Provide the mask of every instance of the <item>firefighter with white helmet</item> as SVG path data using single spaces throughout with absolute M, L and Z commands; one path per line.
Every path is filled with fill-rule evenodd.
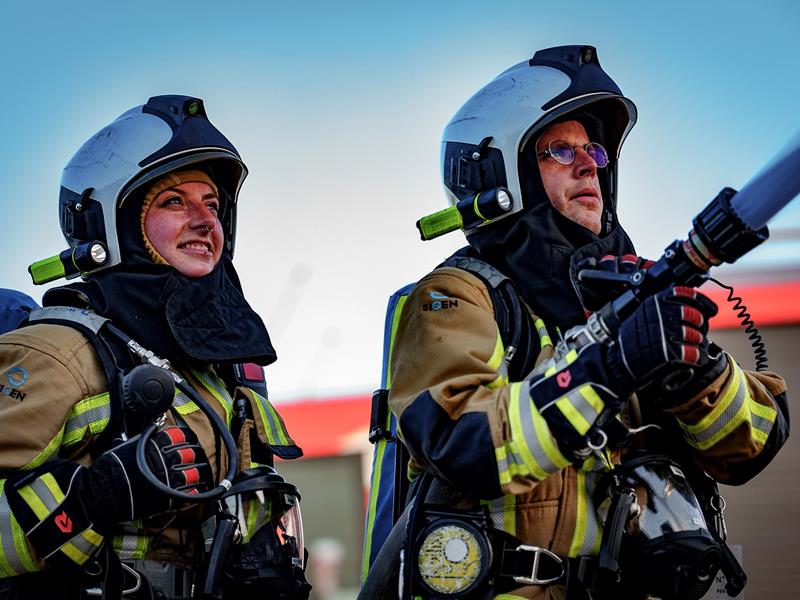
M 185 96 L 157 96 L 121 115 L 83 144 L 64 169 L 59 200 L 60 223 L 69 248 L 58 256 L 32 264 L 31 273 L 37 284 L 64 276 L 82 279 L 46 291 L 41 309 L 32 310 L 24 326 L 0 337 L 0 371 L 13 393 L 0 397 L 0 412 L 4 425 L 0 434 L 1 502 L 0 598 L 83 598 L 92 596 L 138 598 L 188 598 L 202 593 L 268 594 L 284 598 L 306 598 L 309 590 L 303 576 L 304 556 L 296 490 L 271 469 L 258 504 L 236 504 L 248 512 L 238 529 L 239 549 L 216 553 L 205 544 L 212 539 L 223 503 L 192 503 L 191 498 L 206 498 L 220 481 L 221 493 L 232 486 L 223 476 L 235 460 L 241 469 L 271 464 L 274 454 L 289 459 L 301 454 L 268 401 L 261 368 L 277 359 L 263 322 L 244 297 L 233 262 L 238 194 L 248 171 L 235 147 L 208 119 L 201 99 Z M 254 573 L 238 563 L 245 551 L 255 553 L 250 562 L 258 570 L 265 551 L 270 554 L 269 575 Z M 148 425 L 156 432 L 145 438 Z
M 592 46 L 564 46 L 542 50 L 499 75 L 469 99 L 446 126 L 441 149 L 443 182 L 451 207 L 418 224 L 424 239 L 457 227 L 465 230 L 468 245 L 420 280 L 399 308 L 390 343 L 388 404 L 397 419 L 397 435 L 411 454 L 407 472 L 413 480 L 401 572 L 403 598 L 563 598 L 611 597 L 601 581 L 619 555 L 619 546 L 605 554 L 612 527 L 609 507 L 597 493 L 598 483 L 627 453 L 608 440 L 620 430 L 619 445 L 633 443 L 629 433 L 649 424 L 645 450 L 677 455 L 687 469 L 733 485 L 749 480 L 769 462 L 788 436 L 785 381 L 775 373 L 743 371 L 732 357 L 708 340 L 708 320 L 717 312 L 714 303 L 693 288 L 673 286 L 647 299 L 621 326 L 613 344 L 592 343 L 553 359 L 562 334 L 616 297 L 620 290 L 584 285 L 576 275 L 579 270 L 593 267 L 617 273 L 646 268 L 617 219 L 617 175 L 622 144 L 638 118 L 635 106 L 604 71 Z M 720 564 L 721 547 L 710 533 L 694 533 L 691 549 L 675 544 L 658 546 L 661 557 L 669 549 L 666 571 L 621 565 L 623 597 L 693 598 L 707 588 Z M 391 583 L 384 585 L 391 555 L 366 552 L 372 567 L 361 598 L 395 598 Z M 670 463 L 665 459 L 640 469 L 646 478 Z M 386 545 L 397 551 L 394 531 Z

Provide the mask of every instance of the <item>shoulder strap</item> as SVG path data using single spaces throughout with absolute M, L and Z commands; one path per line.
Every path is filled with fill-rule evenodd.
M 472 274 L 484 282 L 491 298 L 496 322 L 504 345 L 509 356 L 508 373 L 510 378 L 517 379 L 531 370 L 538 354 L 538 345 L 534 343 L 538 336 L 530 315 L 525 308 L 518 290 L 512 280 L 495 267 L 479 258 L 467 255 L 453 255 L 440 266 L 459 268 Z
M 48 306 L 32 310 L 27 320 L 27 325 L 40 324 L 53 324 L 72 328 L 77 330 L 89 340 L 103 369 L 106 379 L 109 396 L 111 412 L 109 423 L 98 438 L 97 448 L 105 448 L 121 430 L 122 414 L 122 400 L 119 391 L 119 375 L 124 365 L 131 361 L 131 356 L 108 336 L 104 336 L 104 327 L 109 320 L 89 310 L 66 306 Z

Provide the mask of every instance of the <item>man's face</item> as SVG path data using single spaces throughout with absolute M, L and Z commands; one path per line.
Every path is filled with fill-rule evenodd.
M 538 163 L 544 188 L 553 207 L 565 217 L 597 234 L 601 232 L 601 220 L 603 209 L 603 204 L 597 172 L 597 164 L 583 148 L 590 141 L 583 125 L 576 121 L 566 121 L 549 126 L 540 136 L 536 145 L 537 155 L 548 149 L 548 143 L 557 140 L 562 140 L 573 146 L 575 153 L 574 161 L 568 165 L 561 164 L 549 156 L 539 156 Z
M 156 196 L 145 215 L 144 230 L 154 249 L 173 267 L 181 273 L 189 277 L 198 277 L 206 275 L 213 270 L 221 256 L 224 239 L 221 225 L 218 219 L 219 199 L 211 186 L 203 182 L 185 182 L 163 191 Z

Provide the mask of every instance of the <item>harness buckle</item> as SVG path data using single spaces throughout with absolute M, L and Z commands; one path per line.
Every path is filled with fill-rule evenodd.
M 540 547 L 521 544 L 515 548 L 515 552 L 528 552 L 533 553 L 533 560 L 530 577 L 517 575 L 512 577 L 515 582 L 530 585 L 547 585 L 558 581 L 564 577 L 566 571 L 563 560 L 552 552 L 546 549 Z M 540 577 L 540 563 L 543 568 L 557 568 L 561 571 L 556 575 L 546 576 Z M 544 562 L 552 562 L 552 564 L 546 565 L 541 561 L 543 557 L 547 560 Z

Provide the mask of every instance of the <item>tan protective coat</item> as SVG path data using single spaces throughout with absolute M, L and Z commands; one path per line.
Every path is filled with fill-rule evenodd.
M 44 458 L 65 458 L 87 465 L 91 463 L 90 452 L 95 449 L 97 435 L 87 431 L 80 441 L 64 446 L 59 443 L 68 415 L 78 401 L 107 392 L 105 376 L 89 341 L 74 328 L 52 324 L 37 324 L 0 336 L 0 376 L 3 385 L 0 403 L 0 469 L 27 469 L 42 463 Z M 200 542 L 200 524 L 205 509 L 198 506 L 175 513 L 169 513 L 144 520 L 144 527 L 149 536 L 146 558 L 188 564 Z M 214 435 L 209 421 L 200 410 L 182 416 L 186 423 L 196 434 L 208 457 L 216 481 L 219 476 Z M 224 420 L 225 410 L 218 400 L 192 375 L 178 368 L 182 375 Z M 219 471 L 226 472 L 228 463 L 225 451 L 221 448 Z M 256 415 L 257 423 L 246 422 L 245 428 L 256 426 L 262 434 L 264 425 Z M 242 453 L 249 466 L 249 435 L 243 435 L 248 444 Z M 23 380 L 20 369 L 25 369 L 25 381 L 21 385 L 8 386 L 9 380 L 18 382 Z M 30 554 L 39 564 L 43 565 L 29 544 Z M 162 532 L 155 536 L 173 517 L 174 521 Z M 168 422 L 175 422 L 170 414 Z
M 390 405 L 403 429 L 414 427 L 413 423 L 402 420 L 403 413 L 426 389 L 451 419 L 456 420 L 465 414 L 477 412 L 485 415 L 494 447 L 485 449 L 489 454 L 509 441 L 511 436 L 509 420 L 509 385 L 487 387 L 499 377 L 499 372 L 487 363 L 495 351 L 498 332 L 488 291 L 477 277 L 460 269 L 440 268 L 423 278 L 410 295 L 404 307 L 392 351 Z M 518 536 L 523 543 L 544 547 L 561 556 L 567 555 L 575 533 L 577 519 L 578 471 L 573 465 L 540 480 L 517 476 L 501 487 L 507 498 L 491 502 L 494 524 Z M 705 470 L 721 481 L 725 480 L 727 464 L 755 457 L 764 446 L 752 437 L 748 424 L 742 424 L 707 451 L 697 453 L 697 460 Z M 731 366 L 704 392 L 671 411 L 686 423 L 695 423 L 712 410 L 720 393 L 730 382 Z M 772 397 L 785 390 L 785 382 L 776 374 L 745 372 L 751 395 L 756 402 L 776 409 Z M 521 588 L 514 592 L 519 598 L 537 599 L 562 597 L 563 586 Z M 553 346 L 542 347 L 537 364 L 553 356 Z M 448 297 L 435 310 L 431 298 Z M 412 455 L 411 471 L 421 467 L 413 458 L 415 448 L 410 448 Z

